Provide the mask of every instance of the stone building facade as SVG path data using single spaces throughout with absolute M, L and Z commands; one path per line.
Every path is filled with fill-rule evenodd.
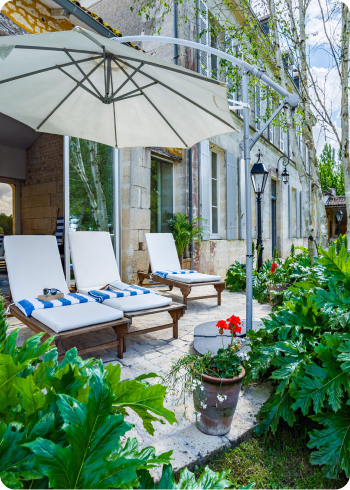
M 121 268 L 123 281 L 130 283 L 137 282 L 137 272 L 148 270 L 148 255 L 145 244 L 145 232 L 168 232 L 166 223 L 167 213 L 181 212 L 189 215 L 191 206 L 194 216 L 202 216 L 206 232 L 201 244 L 194 247 L 193 268 L 198 271 L 219 274 L 224 278 L 228 267 L 235 261 L 246 262 L 244 166 L 239 153 L 239 144 L 242 139 L 242 120 L 238 110 L 232 110 L 232 116 L 239 131 L 215 137 L 194 146 L 191 151 L 171 148 L 128 148 L 118 150 L 114 171 L 119 175 L 119 195 L 115 194 L 121 214 Z M 20 188 L 16 219 L 17 233 L 34 234 L 50 234 L 54 232 L 57 214 L 62 214 L 64 206 L 64 194 L 70 190 L 64 188 L 64 138 L 60 136 L 33 133 L 22 127 L 17 130 L 22 134 L 26 131 L 28 144 L 22 144 L 21 178 L 12 178 Z M 289 163 L 290 180 L 288 186 L 281 182 L 282 167 L 280 158 L 285 157 L 289 148 L 287 135 L 281 133 L 279 128 L 269 127 L 252 152 L 252 164 L 259 148 L 269 175 L 263 199 L 263 226 L 264 258 L 270 258 L 275 245 L 282 257 L 288 255 L 291 244 L 306 246 L 301 203 L 301 186 L 294 162 Z M 124 35 L 149 34 L 149 23 L 130 10 L 133 0 L 82 0 L 81 5 L 92 19 L 99 19 L 99 24 L 119 27 Z M 40 13 L 41 4 L 51 6 L 45 15 L 57 20 L 57 16 L 62 16 L 62 21 L 40 32 L 70 29 L 77 24 L 85 26 L 82 21 L 52 8 L 53 0 L 27 0 L 6 5 L 0 17 L 0 28 L 6 31 L 4 35 L 39 32 L 35 30 L 36 20 L 30 28 L 14 13 L 22 14 L 29 23 L 29 4 Z M 196 50 L 179 47 L 177 51 L 172 44 L 140 43 L 139 47 L 155 56 L 209 76 L 209 71 L 203 73 L 202 63 Z M 195 22 L 187 22 L 177 28 L 178 37 L 198 42 L 198 29 Z M 163 18 L 162 35 L 174 37 L 174 9 Z M 254 123 L 258 109 L 256 99 L 250 100 L 251 112 L 251 135 L 258 127 L 258 123 Z M 253 237 L 256 241 L 256 209 L 255 196 L 252 191 Z M 191 8 L 189 3 L 177 5 L 179 18 L 184 14 L 180 9 Z M 0 177 L 5 164 L 0 154 Z M 263 102 L 258 107 L 261 114 L 265 109 Z M 187 16 L 193 18 L 195 13 L 190 11 Z M 305 161 L 307 166 L 306 146 L 304 147 Z M 192 175 L 188 174 L 192 159 Z M 192 196 L 188 193 L 192 181 Z M 0 138 L 0 146 L 4 143 Z
M 237 111 L 232 111 L 232 116 L 241 132 L 222 135 L 198 144 L 192 150 L 193 215 L 205 218 L 208 232 L 199 246 L 194 246 L 193 269 L 218 274 L 224 277 L 229 266 L 236 260 L 244 262 L 246 256 L 244 174 L 239 152 L 239 144 L 242 139 L 242 119 Z M 301 186 L 295 165 L 291 161 L 288 167 L 290 178 L 288 185 L 283 184 L 281 178 L 283 167 L 280 159 L 289 152 L 288 136 L 277 127 L 270 127 L 254 148 L 252 154 L 252 164 L 259 148 L 269 175 L 263 199 L 263 229 L 264 257 L 271 258 L 274 245 L 282 257 L 288 256 L 292 242 L 297 246 L 307 246 L 303 223 L 303 215 L 301 205 Z M 152 166 L 157 157 L 151 149 L 140 148 L 120 151 L 122 166 L 122 205 L 123 209 L 122 232 L 122 259 L 124 279 L 129 282 L 137 280 L 137 270 L 147 270 L 148 258 L 143 235 L 151 229 L 151 212 L 149 202 L 152 197 L 151 178 Z M 152 34 L 149 21 L 138 15 L 136 6 L 132 0 L 123 1 L 105 0 L 82 0 L 82 4 L 91 9 L 112 25 L 117 25 L 125 35 Z M 189 188 L 189 151 L 182 150 L 182 161 L 174 161 L 168 157 L 167 162 L 172 168 L 172 212 L 182 212 L 188 215 L 190 203 Z M 179 46 L 177 52 L 172 44 L 137 43 L 141 49 L 169 62 L 173 62 L 192 70 L 204 73 L 196 50 Z M 177 37 L 197 42 L 199 31 L 194 20 L 177 27 Z M 162 36 L 174 37 L 174 2 L 171 10 L 161 21 L 161 11 L 158 18 Z M 212 212 L 207 205 L 208 198 L 213 204 L 212 187 L 215 181 L 217 197 L 217 223 L 214 227 Z M 194 18 L 194 12 L 183 11 L 191 8 L 191 2 L 177 5 L 177 17 Z M 256 239 L 256 209 L 255 196 L 252 190 L 253 238 Z M 251 121 L 255 120 L 256 102 L 253 98 L 250 103 L 251 107 Z M 216 179 L 210 172 L 214 153 L 217 170 Z M 228 177 L 232 185 L 231 165 L 233 161 L 234 188 L 228 186 Z M 251 122 L 252 135 L 259 126 Z M 305 161 L 307 166 L 306 145 L 304 147 Z M 232 22 L 239 22 L 232 13 Z M 261 103 L 260 112 L 267 108 Z M 166 225 L 161 229 L 166 232 Z

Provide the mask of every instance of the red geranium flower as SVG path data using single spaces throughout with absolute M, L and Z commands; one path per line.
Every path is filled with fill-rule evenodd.
M 242 328 L 241 327 L 236 325 L 231 331 L 234 333 L 241 333 Z
M 241 324 L 241 321 L 239 317 L 234 315 L 231 316 L 231 317 L 226 320 L 228 322 L 233 325 L 237 325 Z
M 278 267 L 277 263 L 272 263 L 271 268 L 269 271 L 271 274 L 275 272 L 276 268 Z
M 220 320 L 216 325 L 219 329 L 219 333 L 222 334 L 220 331 L 221 330 L 227 330 L 229 328 L 227 324 L 224 320 Z

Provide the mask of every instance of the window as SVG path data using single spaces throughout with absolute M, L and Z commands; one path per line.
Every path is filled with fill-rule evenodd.
M 282 127 L 280 127 L 279 130 L 279 146 L 280 150 L 284 153 L 285 149 L 284 140 L 284 132 Z
M 70 231 L 107 231 L 114 236 L 114 221 L 113 198 L 114 187 L 113 168 L 113 148 L 100 143 L 74 137 L 70 137 L 69 142 L 69 211 L 70 216 L 69 225 Z
M 211 213 L 211 235 L 219 235 L 219 174 L 219 155 L 215 151 L 211 151 Z
M 151 163 L 151 202 L 150 206 L 151 212 L 151 233 L 164 233 L 170 231 L 166 222 L 169 217 L 168 213 L 173 214 L 173 164 L 169 162 L 152 158 Z
M 260 86 L 257 84 L 255 88 L 255 110 L 256 126 L 256 130 L 260 131 L 261 125 L 260 117 L 261 115 L 261 103 L 260 90 Z
M 211 77 L 217 79 L 218 79 L 218 59 L 216 55 L 211 54 L 210 57 L 210 61 Z M 213 26 L 210 26 L 209 37 L 209 39 L 210 47 L 215 48 L 217 48 L 217 35 Z

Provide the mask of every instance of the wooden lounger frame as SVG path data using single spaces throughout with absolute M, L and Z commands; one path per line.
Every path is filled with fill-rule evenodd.
M 143 281 L 147 279 L 150 280 L 155 280 L 159 282 L 152 282 L 151 285 L 156 285 L 165 284 L 169 286 L 169 290 L 171 290 L 175 287 L 179 288 L 183 296 L 183 302 L 186 307 L 187 305 L 187 301 L 192 300 L 206 299 L 211 298 L 217 298 L 217 304 L 221 306 L 221 295 L 226 286 L 225 281 L 200 282 L 196 283 L 186 283 L 178 281 L 172 279 L 162 278 L 155 275 L 153 277 L 151 270 L 151 266 L 149 265 L 148 273 L 138 272 L 139 285 L 142 287 L 143 285 Z M 217 294 L 212 295 L 192 297 L 188 298 L 188 297 L 191 292 L 192 287 L 206 286 L 213 285 L 217 292 Z
M 129 319 L 132 323 L 132 319 L 136 317 L 159 313 L 168 312 L 172 319 L 172 323 L 168 324 L 141 329 L 126 332 L 128 336 L 133 335 L 139 335 L 169 328 L 173 328 L 173 336 L 176 340 L 178 337 L 178 322 L 180 318 L 185 314 L 186 306 L 181 304 L 175 304 L 177 305 L 172 305 L 130 312 L 124 312 L 125 317 Z M 126 348 L 124 343 L 124 353 Z
M 51 336 L 55 336 L 54 342 L 58 348 L 60 341 L 72 337 L 77 336 L 110 327 L 113 328 L 118 340 L 94 346 L 78 351 L 78 354 L 81 355 L 98 350 L 117 346 L 117 355 L 121 360 L 123 357 L 123 352 L 125 352 L 125 338 L 128 328 L 131 323 L 131 320 L 125 317 L 121 319 L 103 323 L 92 325 L 58 333 L 54 331 L 41 322 L 32 317 L 26 317 L 17 307 L 11 304 L 10 309 L 11 314 L 36 333 L 44 332 L 43 340 L 45 340 Z M 64 354 L 58 357 L 58 361 L 64 359 Z

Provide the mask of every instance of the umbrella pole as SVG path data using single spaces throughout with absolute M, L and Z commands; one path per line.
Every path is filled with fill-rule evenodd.
M 248 71 L 243 69 L 242 80 L 243 104 L 244 102 L 243 113 L 244 137 L 243 143 L 245 166 L 245 186 L 246 208 L 246 331 L 252 328 L 252 310 L 253 306 L 252 302 L 253 294 L 253 266 L 252 243 L 252 227 L 251 206 L 250 157 L 250 141 L 248 93 Z

